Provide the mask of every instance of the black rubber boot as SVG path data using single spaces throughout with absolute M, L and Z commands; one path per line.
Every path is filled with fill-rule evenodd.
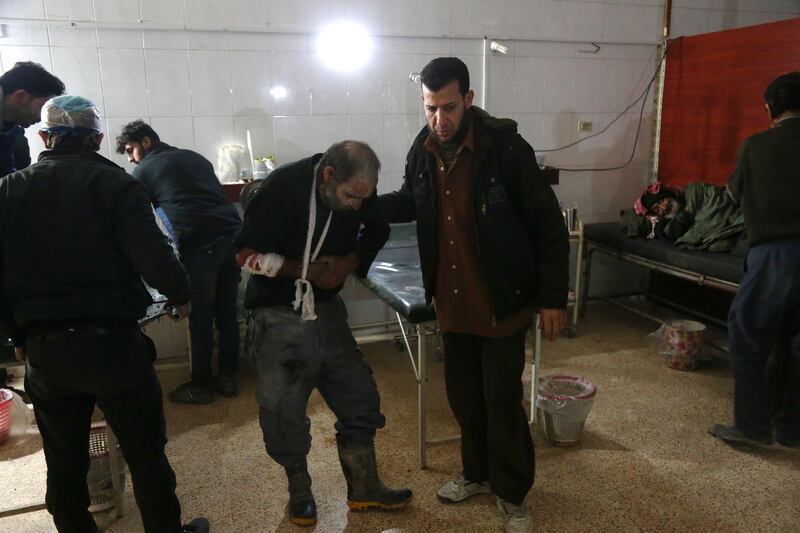
M 408 505 L 412 498 L 412 492 L 408 489 L 392 489 L 385 486 L 378 476 L 373 439 L 354 440 L 343 438 L 337 435 L 337 446 L 342 469 L 347 482 L 348 491 L 348 508 L 353 511 L 363 511 L 371 509 L 381 509 L 386 510 L 399 509 Z
M 290 497 L 288 506 L 289 508 L 289 518 L 292 523 L 302 526 L 312 526 L 316 524 L 317 518 L 316 506 L 313 494 L 311 490 L 311 479 L 307 469 L 307 463 L 304 458 L 302 461 L 285 468 L 287 476 L 289 493 Z

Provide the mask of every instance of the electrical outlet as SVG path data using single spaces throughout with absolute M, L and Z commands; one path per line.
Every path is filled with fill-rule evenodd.
M 578 131 L 581 132 L 591 132 L 593 128 L 593 122 L 591 121 L 579 121 L 578 124 Z

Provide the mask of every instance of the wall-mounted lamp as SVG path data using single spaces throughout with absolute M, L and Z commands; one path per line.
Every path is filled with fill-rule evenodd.
M 508 52 L 508 47 L 496 41 L 491 41 L 489 48 L 491 51 L 505 56 Z
M 421 76 L 420 73 L 416 72 L 412 72 L 409 76 L 409 80 L 413 83 L 415 84 L 419 84 L 421 80 Z
M 272 97 L 276 100 L 281 100 L 285 98 L 288 94 L 288 90 L 283 86 L 277 85 L 270 88 L 269 92 Z

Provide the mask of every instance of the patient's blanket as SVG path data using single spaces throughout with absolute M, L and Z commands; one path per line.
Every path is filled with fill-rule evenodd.
M 688 227 L 675 241 L 676 246 L 689 249 L 707 249 L 715 242 L 725 239 L 735 239 L 744 229 L 744 216 L 739 206 L 735 204 L 727 194 L 724 187 L 703 183 L 689 183 L 684 190 L 685 202 L 684 211 L 692 215 L 693 221 Z M 665 229 L 666 234 L 669 230 L 669 226 L 674 221 L 670 221 Z M 680 217 L 680 212 L 676 219 Z
M 705 183 L 689 183 L 681 195 L 682 207 L 679 212 L 669 218 L 657 218 L 653 216 L 637 214 L 637 208 L 620 211 L 621 221 L 628 237 L 658 236 L 674 241 L 675 245 L 681 248 L 716 251 L 729 251 L 737 245 L 737 240 L 744 229 L 744 218 L 740 208 L 730 198 L 723 187 Z

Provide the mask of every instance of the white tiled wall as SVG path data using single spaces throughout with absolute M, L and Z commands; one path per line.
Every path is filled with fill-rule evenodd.
M 655 67 L 655 46 L 661 35 L 663 0 L 360 0 L 0 0 L 0 23 L 7 24 L 7 37 L 0 39 L 0 68 L 4 70 L 23 58 L 40 62 L 63 79 L 69 92 L 93 98 L 102 109 L 111 140 L 128 120 L 141 117 L 151 122 L 166 142 L 197 150 L 214 162 L 219 145 L 244 142 L 249 128 L 257 154 L 274 153 L 281 163 L 325 149 L 332 141 L 346 137 L 368 139 L 383 161 L 381 192 L 399 187 L 407 148 L 423 123 L 418 90 L 408 79 L 430 59 L 440 55 L 458 55 L 469 65 L 478 103 L 485 96 L 489 112 L 518 119 L 520 130 L 539 152 L 578 140 L 577 121 L 592 120 L 596 132 L 641 94 Z M 631 166 L 612 172 L 563 172 L 556 192 L 566 205 L 578 204 L 585 221 L 612 219 L 646 182 L 650 148 L 652 96 L 647 97 L 639 141 Z M 673 0 L 672 36 L 698 33 L 800 16 L 798 0 Z M 345 17 L 361 22 L 375 39 L 374 54 L 364 70 L 346 75 L 328 70 L 317 58 L 314 35 L 326 22 Z M 629 159 L 640 111 L 637 105 L 601 136 L 569 149 L 545 154 L 547 162 L 569 168 L 613 167 Z M 509 55 L 488 57 L 486 94 L 481 87 L 483 35 L 503 40 L 509 47 Z M 274 100 L 269 89 L 280 84 L 289 91 L 286 99 Z M 123 165 L 128 164 L 106 143 L 103 153 Z M 31 129 L 29 137 L 34 156 L 43 146 Z

